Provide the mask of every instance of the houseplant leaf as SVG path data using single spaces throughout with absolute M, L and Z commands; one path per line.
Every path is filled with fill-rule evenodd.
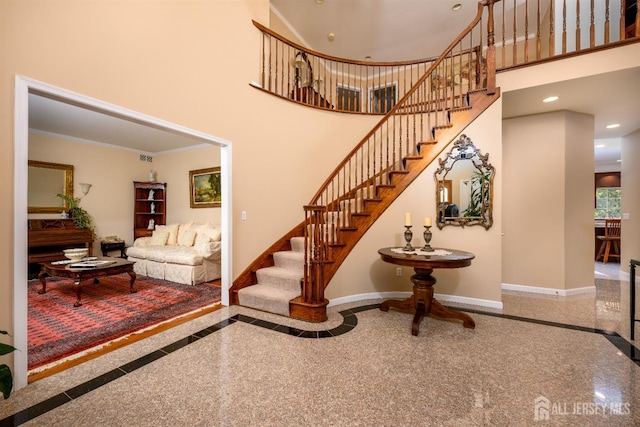
M 0 392 L 2 392 L 4 399 L 9 398 L 13 387 L 13 381 L 12 374 L 10 369 L 5 363 L 0 366 Z

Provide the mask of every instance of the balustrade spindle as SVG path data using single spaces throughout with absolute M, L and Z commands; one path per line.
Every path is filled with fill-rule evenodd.
M 576 0 L 576 29 L 575 33 L 576 43 L 575 50 L 578 51 L 581 49 L 581 39 L 580 18 L 580 0 Z
M 590 46 L 591 48 L 595 47 L 595 15 L 594 0 L 591 0 L 590 5 Z

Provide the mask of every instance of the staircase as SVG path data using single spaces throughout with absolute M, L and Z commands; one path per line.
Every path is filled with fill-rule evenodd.
M 428 70 L 337 167 L 305 208 L 305 219 L 267 249 L 235 280 L 230 292 L 230 303 L 241 305 L 313 322 L 325 321 L 328 301 L 324 297 L 324 289 L 355 245 L 371 226 L 394 201 L 464 129 L 486 110 L 500 95 L 495 86 L 495 51 L 493 46 L 492 13 L 493 1 L 486 1 L 489 15 L 486 57 L 479 54 L 484 50 L 476 44 L 479 38 L 474 32 L 480 26 L 484 3 L 479 4 L 476 18 L 441 55 Z
M 261 268 L 256 271 L 256 285 L 243 288 L 238 291 L 238 301 L 241 305 L 285 316 L 290 316 L 289 301 L 301 296 L 301 282 L 304 275 L 304 237 L 294 237 L 290 239 L 291 250 L 276 251 L 272 254 L 274 266 Z

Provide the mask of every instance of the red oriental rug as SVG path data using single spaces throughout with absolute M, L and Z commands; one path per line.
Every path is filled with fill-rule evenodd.
M 102 277 L 99 284 L 89 282 L 82 287 L 82 307 L 73 308 L 76 297 L 73 287 L 73 281 L 69 279 L 47 277 L 47 294 L 37 294 L 42 285 L 37 279 L 28 282 L 28 368 L 33 369 L 39 367 L 140 330 L 220 301 L 221 292 L 220 287 L 205 283 L 194 286 L 184 285 L 138 275 L 134 285 L 137 293 L 129 293 L 130 276 L 127 274 Z

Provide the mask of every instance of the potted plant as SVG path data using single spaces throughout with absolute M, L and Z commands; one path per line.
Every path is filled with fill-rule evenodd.
M 75 198 L 67 196 L 68 195 L 58 193 L 56 196 L 62 199 L 67 202 L 69 209 L 69 214 L 75 225 L 79 228 L 90 229 L 88 230 L 94 231 L 94 229 L 90 215 L 81 207 L 79 205 L 81 198 Z
M 4 364 L 0 364 L 0 393 L 1 391 L 5 400 L 10 396 L 13 386 L 13 379 L 11 371 L 8 365 Z M 10 354 L 17 349 L 12 346 L 4 343 L 0 343 L 0 356 L 3 355 Z M 7 331 L 0 330 L 0 334 L 5 335 L 9 335 Z

